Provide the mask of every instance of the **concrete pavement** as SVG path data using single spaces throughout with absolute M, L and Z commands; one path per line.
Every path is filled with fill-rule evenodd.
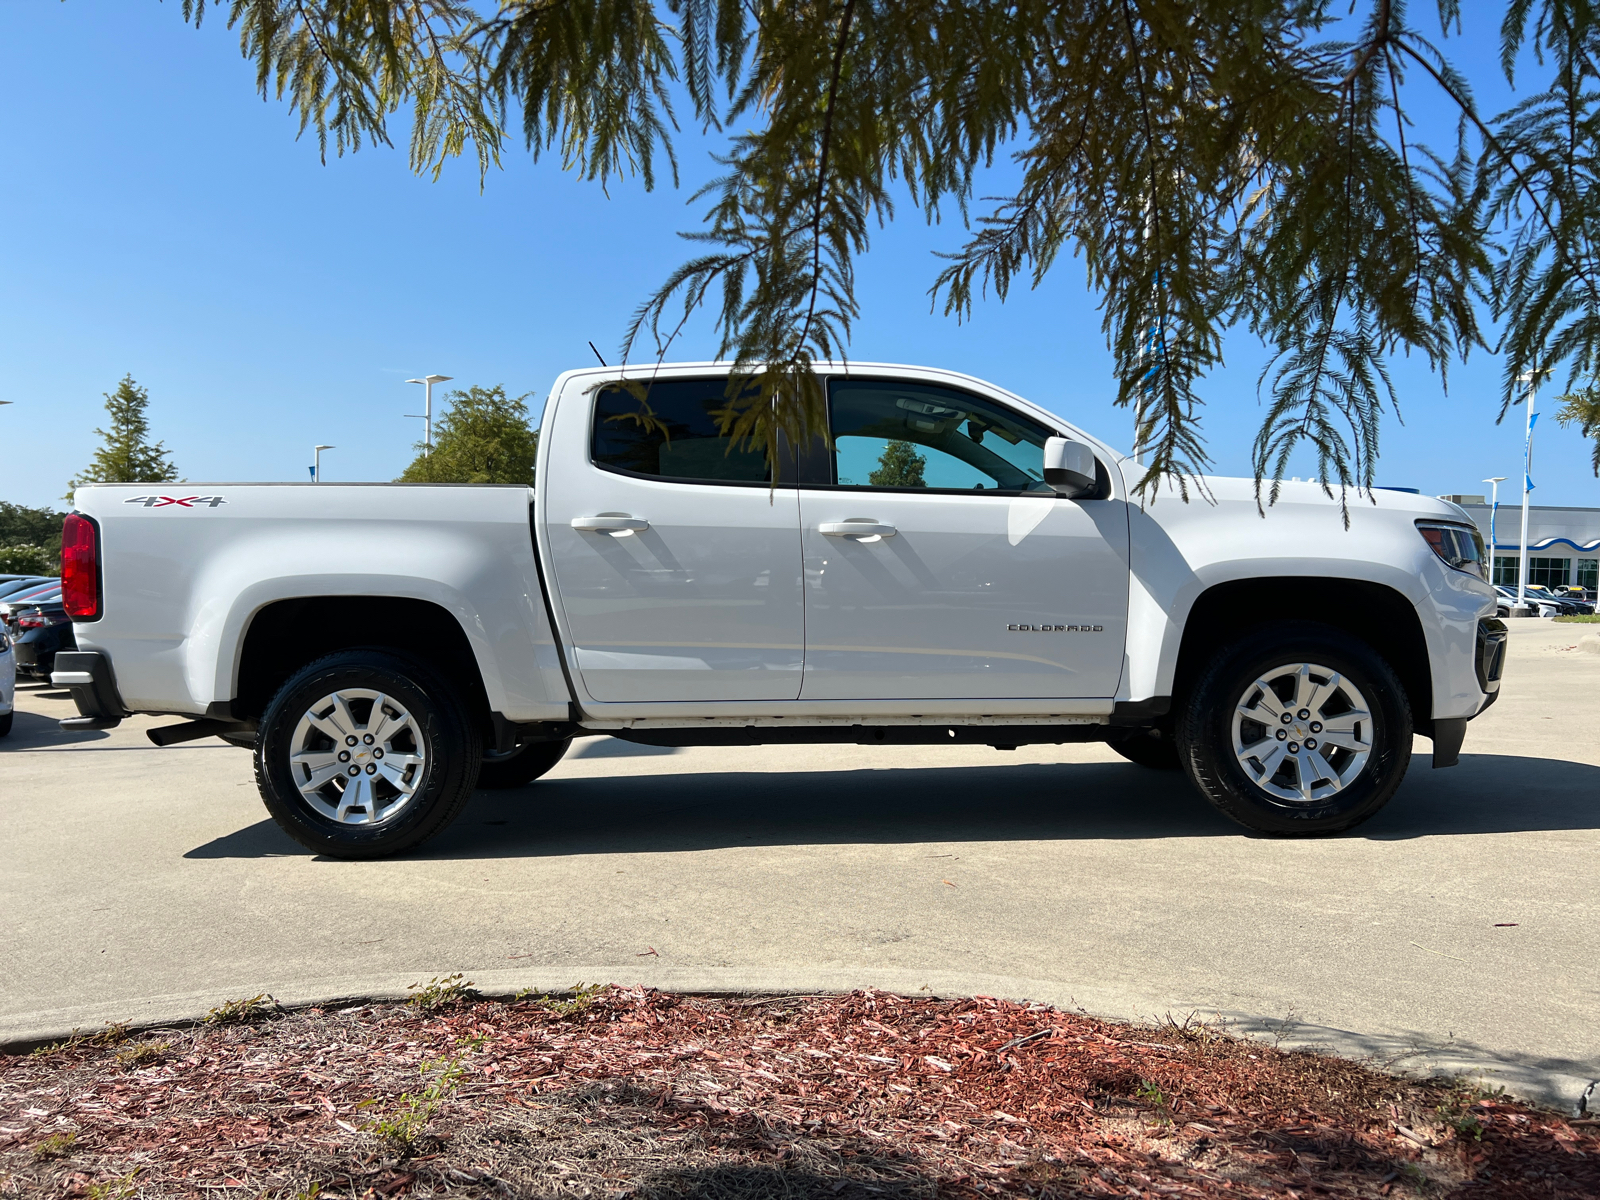
M 477 795 L 456 825 L 413 857 L 352 864 L 310 857 L 271 825 L 254 791 L 249 754 L 211 740 L 157 751 L 142 732 L 162 720 L 136 718 L 105 734 L 63 735 L 53 723 L 70 705 L 59 693 L 23 688 L 13 737 L 0 742 L 0 928 L 0 1042 L 44 1036 L 114 1020 L 150 1021 L 197 1015 L 225 999 L 272 991 L 282 1002 L 399 993 L 410 983 L 459 970 L 485 989 L 558 988 L 583 980 L 702 990 L 824 990 L 866 986 L 939 994 L 988 993 L 1040 1000 L 1116 1017 L 1223 1016 L 1242 1030 L 1371 1057 L 1405 1070 L 1461 1070 L 1529 1098 L 1568 1104 L 1600 1070 L 1600 900 L 1592 883 L 1600 844 L 1600 657 L 1571 650 L 1587 627 L 1515 621 L 1503 700 L 1471 726 L 1460 768 L 1433 772 L 1421 738 L 1410 776 L 1388 809 L 1351 835 L 1309 842 L 1256 839 L 1213 813 L 1181 777 L 1138 769 L 1098 746 L 978 749 L 830 747 L 658 750 L 591 738 L 533 789 Z

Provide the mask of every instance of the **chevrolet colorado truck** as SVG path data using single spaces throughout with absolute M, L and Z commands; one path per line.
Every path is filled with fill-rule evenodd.
M 570 370 L 555 381 L 542 422 L 535 486 L 388 484 L 102 484 L 79 487 L 63 536 L 64 590 L 79 649 L 59 655 L 53 679 L 77 700 L 69 728 L 105 728 L 136 712 L 185 718 L 149 733 L 158 745 L 213 735 L 252 751 L 262 800 L 285 831 L 308 849 L 356 859 L 413 847 L 451 822 L 475 787 L 522 787 L 552 768 L 576 736 L 604 735 L 657 746 L 828 743 L 982 745 L 1100 741 L 1141 767 L 1181 770 L 1222 812 L 1258 832 L 1299 835 L 1346 830 L 1392 797 L 1409 765 L 1414 732 L 1432 739 L 1434 767 L 1454 764 L 1469 721 L 1496 698 L 1506 642 L 1475 526 L 1451 503 L 1385 490 L 1342 507 L 1314 483 L 1284 483 L 1277 503 L 1261 511 L 1250 479 L 1207 478 L 1141 502 L 1129 496 L 1135 463 L 1046 409 L 969 376 L 937 369 L 854 363 L 824 365 L 828 434 L 763 449 L 729 439 L 717 422 L 731 383 L 728 364 Z

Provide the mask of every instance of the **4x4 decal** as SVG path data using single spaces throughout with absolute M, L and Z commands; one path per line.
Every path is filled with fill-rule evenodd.
M 225 503 L 225 498 L 219 495 L 209 496 L 193 495 L 185 497 L 176 497 L 159 495 L 129 497 L 123 502 L 129 504 L 139 504 L 147 508 L 174 506 L 189 508 L 205 505 L 213 509 L 219 505 Z

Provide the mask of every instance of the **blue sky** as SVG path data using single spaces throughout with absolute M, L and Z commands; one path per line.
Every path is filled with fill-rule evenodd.
M 0 44 L 9 50 L 0 84 L 10 163 L 0 178 L 0 398 L 15 402 L 0 409 L 0 500 L 53 504 L 92 456 L 105 393 L 127 372 L 150 390 L 152 425 L 189 481 L 306 480 L 314 442 L 336 445 L 322 459 L 327 480 L 390 480 L 404 468 L 420 435 L 420 390 L 402 381 L 429 371 L 534 394 L 535 411 L 560 370 L 591 363 L 590 338 L 611 359 L 633 307 L 686 253 L 674 232 L 699 223 L 687 197 L 711 171 L 704 142 L 683 139 L 684 187 L 648 193 L 631 181 L 602 192 L 513 147 L 480 194 L 475 166 L 460 161 L 437 183 L 408 174 L 402 150 L 370 149 L 323 164 L 282 106 L 255 96 L 252 72 L 217 10 L 201 32 L 183 24 L 174 0 L 10 0 L 0 8 Z M 859 272 L 863 314 L 850 350 L 853 359 L 919 362 L 969 372 L 1026 395 L 1120 446 L 1129 442 L 1130 415 L 1112 405 L 1111 361 L 1080 263 L 1063 260 L 1042 288 L 984 304 L 966 325 L 930 312 L 926 289 L 938 266 L 932 254 L 961 242 L 959 224 L 930 228 L 911 215 L 879 233 Z M 1395 363 L 1406 424 L 1386 422 L 1378 482 L 1435 492 L 1482 492 L 1485 475 L 1518 476 L 1522 433 L 1520 413 L 1497 427 L 1499 364 L 1481 355 L 1453 371 L 1449 397 L 1422 363 Z M 1228 364 L 1206 384 L 1205 433 L 1219 473 L 1249 474 L 1249 445 L 1262 414 L 1254 386 L 1263 354 L 1248 334 L 1229 339 Z M 1579 434 L 1542 421 L 1536 445 L 1535 503 L 1600 505 L 1600 489 Z M 1492 31 L 1470 29 L 1451 51 L 1476 79 L 1486 107 L 1505 93 L 1493 72 Z M 715 348 L 707 321 L 689 330 L 673 357 L 704 358 Z M 1421 114 L 1443 114 L 1416 83 Z

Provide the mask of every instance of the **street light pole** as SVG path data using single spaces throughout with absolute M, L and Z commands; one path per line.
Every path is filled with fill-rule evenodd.
M 1498 483 L 1503 481 L 1508 477 L 1494 477 L 1482 480 L 1492 484 L 1491 514 L 1490 545 L 1489 551 L 1490 557 L 1489 567 L 1491 575 L 1491 584 L 1493 581 L 1495 547 L 1497 542 L 1496 531 L 1496 520 L 1498 505 Z
M 324 450 L 335 448 L 336 446 L 320 444 L 314 447 L 314 456 L 313 479 L 315 483 L 321 483 L 320 466 L 320 453 Z
M 1528 616 L 1533 612 L 1526 599 L 1526 590 L 1528 579 L 1528 537 L 1530 496 L 1533 486 L 1531 482 L 1532 433 L 1536 418 L 1537 383 L 1540 375 L 1547 372 L 1536 369 L 1518 376 L 1518 381 L 1528 383 L 1525 441 L 1525 456 L 1522 498 L 1520 550 L 1517 602 L 1512 614 L 1519 616 Z
M 407 383 L 425 385 L 425 414 L 405 414 L 410 417 L 420 416 L 425 422 L 424 456 L 431 455 L 432 442 L 431 437 L 431 388 L 434 383 L 449 381 L 452 377 L 436 374 L 430 374 L 420 379 L 407 379 Z

